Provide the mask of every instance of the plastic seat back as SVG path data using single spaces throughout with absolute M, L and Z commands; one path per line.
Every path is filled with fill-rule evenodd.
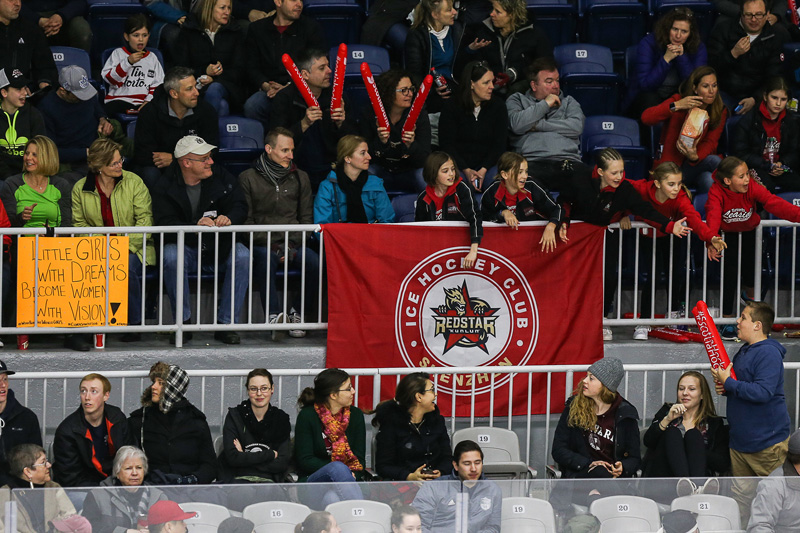
M 63 67 L 71 65 L 76 65 L 84 69 L 87 74 L 87 77 L 91 79 L 92 75 L 90 57 L 86 51 L 78 48 L 63 46 L 53 46 L 50 47 L 56 67 L 59 72 Z
M 181 503 L 181 508 L 186 512 L 195 512 L 198 514 L 193 518 L 185 520 L 189 532 L 196 533 L 216 533 L 219 525 L 222 521 L 231 516 L 230 512 L 226 507 L 216 504 L 196 502 Z
M 672 501 L 671 510 L 687 510 L 697 514 L 697 523 L 701 532 L 736 531 L 741 529 L 740 515 L 738 505 L 733 498 L 721 495 L 703 494 L 697 494 L 677 498 Z
M 324 509 L 333 515 L 342 531 L 349 533 L 391 533 L 391 520 L 392 510 L 390 506 L 384 503 L 368 500 L 348 500 L 330 504 Z
M 595 500 L 591 505 L 589 512 L 598 518 L 601 523 L 600 533 L 638 533 L 657 532 L 660 528 L 660 517 L 657 503 L 651 499 L 634 496 L 611 496 Z
M 311 512 L 309 508 L 303 504 L 280 501 L 273 502 L 262 502 L 250 505 L 245 507 L 242 514 L 243 518 L 247 519 L 253 522 L 255 526 L 255 533 L 293 533 L 296 524 L 303 522 Z
M 554 510 L 549 501 L 527 497 L 509 497 L 502 500 L 501 533 L 556 533 Z

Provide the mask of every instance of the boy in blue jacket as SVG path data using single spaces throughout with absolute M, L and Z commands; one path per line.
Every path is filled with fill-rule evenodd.
M 727 396 L 727 416 L 730 427 L 730 445 L 731 467 L 734 478 L 732 491 L 739 506 L 743 524 L 747 524 L 750 512 L 750 505 L 756 486 L 753 480 L 741 478 L 767 476 L 785 461 L 790 433 L 790 420 L 784 396 L 784 371 L 783 360 L 786 350 L 780 343 L 767 337 L 774 321 L 774 311 L 770 305 L 764 302 L 751 301 L 744 309 L 737 322 L 738 337 L 745 343 L 736 354 L 728 368 L 712 368 L 711 372 L 715 380 L 717 393 Z M 731 377 L 731 367 L 735 371 L 736 379 Z

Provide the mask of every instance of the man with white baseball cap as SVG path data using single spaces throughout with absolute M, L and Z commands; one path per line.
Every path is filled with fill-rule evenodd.
M 193 225 L 219 227 L 244 224 L 248 211 L 246 199 L 237 179 L 224 168 L 213 163 L 212 152 L 217 147 L 194 135 L 188 135 L 178 141 L 174 150 L 174 160 L 155 187 L 152 195 L 155 226 Z M 196 273 L 198 252 L 201 254 L 202 271 L 212 273 L 217 269 L 224 272 L 224 282 L 219 294 L 218 322 L 225 325 L 239 320 L 248 286 L 250 253 L 245 244 L 232 242 L 232 233 L 221 233 L 217 242 L 211 234 L 202 239 L 202 249 L 198 250 L 198 239 L 193 235 L 187 235 L 185 240 L 182 321 L 187 324 L 191 319 L 188 275 Z M 175 315 L 179 316 L 176 305 L 177 277 L 177 234 L 167 232 L 164 236 L 165 245 L 163 257 L 166 289 Z M 227 344 L 239 344 L 240 338 L 233 330 L 216 331 L 214 338 Z M 232 276 L 235 270 L 234 298 L 231 298 Z M 220 264 L 214 264 L 215 246 Z M 231 269 L 231 256 L 235 255 L 234 269 Z M 189 340 L 192 334 L 184 333 L 184 339 Z
M 71 65 L 61 68 L 59 75 L 59 88 L 44 97 L 38 107 L 44 117 L 45 124 L 49 137 L 57 144 L 60 162 L 77 165 L 76 170 L 85 176 L 86 151 L 93 141 L 100 137 L 107 137 L 112 135 L 114 128 L 98 99 L 96 90 L 92 85 L 85 70 L 77 65 Z
M 9 465 L 7 457 L 12 448 L 20 444 L 33 444 L 42 445 L 42 437 L 38 419 L 35 413 L 18 402 L 9 386 L 8 376 L 16 373 L 8 368 L 4 362 L 0 360 L 0 485 L 8 483 L 9 477 Z

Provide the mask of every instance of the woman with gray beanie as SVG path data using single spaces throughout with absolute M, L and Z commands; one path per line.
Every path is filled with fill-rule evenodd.
M 624 376 L 623 366 L 619 358 L 607 357 L 592 364 L 584 378 L 566 403 L 555 432 L 552 455 L 565 478 L 605 479 L 634 476 L 641 463 L 637 410 L 616 391 Z M 607 487 L 610 485 L 600 483 L 597 487 Z M 589 503 L 585 499 L 574 503 Z

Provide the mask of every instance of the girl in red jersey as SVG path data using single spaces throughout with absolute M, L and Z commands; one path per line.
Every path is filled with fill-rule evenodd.
M 663 162 L 652 173 L 653 180 L 639 180 L 630 182 L 644 200 L 648 201 L 657 211 L 671 220 L 685 219 L 689 227 L 706 245 L 709 260 L 719 261 L 720 253 L 726 246 L 722 238 L 711 232 L 693 206 L 689 195 L 682 181 L 683 177 L 680 167 L 672 162 Z M 670 254 L 670 240 L 666 234 L 656 229 L 656 273 L 646 275 L 646 280 L 642 285 L 641 314 L 642 318 L 651 318 L 651 287 L 653 278 L 663 271 L 669 273 L 670 255 L 672 255 L 672 273 L 679 273 L 685 264 L 686 248 L 676 242 Z M 673 275 L 672 297 L 669 308 L 671 318 L 682 318 L 677 310 L 681 300 L 685 295 L 685 275 Z M 653 239 L 646 228 L 642 233 L 647 236 L 640 241 L 640 272 L 649 273 L 651 268 Z M 634 340 L 646 340 L 648 336 L 649 326 L 637 326 L 634 335 Z M 645 220 L 637 216 L 637 220 Z
M 729 156 L 722 161 L 714 174 L 715 181 L 710 190 L 706 204 L 706 221 L 712 233 L 716 234 L 720 229 L 725 231 L 728 248 L 728 260 L 724 261 L 723 306 L 723 315 L 729 317 L 734 315 L 736 290 L 740 280 L 749 297 L 753 298 L 755 256 L 755 229 L 761 221 L 758 211 L 760 204 L 766 211 L 791 222 L 800 222 L 800 208 L 772 194 L 760 183 L 751 177 L 747 164 L 739 158 Z M 721 332 L 723 338 L 735 338 L 736 330 L 734 326 L 725 326 Z M 738 268 L 739 244 L 741 236 L 741 273 L 737 272 Z

